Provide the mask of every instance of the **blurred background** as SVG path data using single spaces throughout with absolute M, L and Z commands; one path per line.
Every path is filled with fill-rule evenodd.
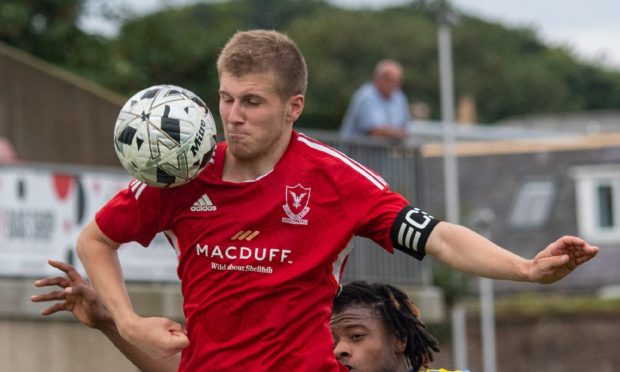
M 99 333 L 76 324 L 67 316 L 40 317 L 41 306 L 30 303 L 34 279 L 56 273 L 45 265 L 48 257 L 76 263 L 72 245 L 80 229 L 109 197 L 127 185 L 129 177 L 120 167 L 112 146 L 112 130 L 120 107 L 130 95 L 150 85 L 168 83 L 182 86 L 202 96 L 217 117 L 218 87 L 215 60 L 226 40 L 238 29 L 267 28 L 285 32 L 297 42 L 309 66 L 309 82 L 305 110 L 295 128 L 336 147 L 381 173 L 395 190 L 435 216 L 466 225 L 528 258 L 563 234 L 578 235 L 603 248 L 598 257 L 561 282 L 546 286 L 480 280 L 458 273 L 428 259 L 423 262 L 391 256 L 364 239 L 357 238 L 343 278 L 388 282 L 407 290 L 422 309 L 422 316 L 443 346 L 434 366 L 486 372 L 591 370 L 613 372 L 620 363 L 620 203 L 620 80 L 619 3 L 610 1 L 513 1 L 231 0 L 227 1 L 155 0 L 1 0 L 0 5 L 0 292 L 0 358 L 10 371 L 136 371 Z M 412 114 L 411 135 L 403 141 L 367 139 L 342 140 L 337 132 L 351 96 L 360 84 L 371 79 L 374 65 L 383 57 L 398 60 L 404 67 L 403 91 L 409 96 Z M 146 250 L 129 244 L 120 251 L 133 303 L 140 313 L 182 318 L 175 256 L 162 237 Z M 448 45 L 439 41 L 439 29 L 449 33 Z

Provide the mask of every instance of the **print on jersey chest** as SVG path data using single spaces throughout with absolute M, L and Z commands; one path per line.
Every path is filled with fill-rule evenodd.
M 311 188 L 303 186 L 301 182 L 293 182 L 275 187 L 255 189 L 250 194 L 245 190 L 242 198 L 239 193 L 209 191 L 209 195 L 203 190 L 191 207 L 189 215 L 204 214 L 207 222 L 202 237 L 195 244 L 192 250 L 200 265 L 207 265 L 211 272 L 225 272 L 271 274 L 278 272 L 293 264 L 300 244 L 299 239 L 301 229 L 307 231 L 309 223 Z M 228 207 L 228 213 L 220 215 L 220 212 L 224 213 Z M 270 199 L 272 203 L 264 203 Z M 293 228 L 286 225 L 298 226 Z
M 304 218 L 310 210 L 309 204 L 311 192 L 311 188 L 306 188 L 299 183 L 294 186 L 286 186 L 285 193 L 285 203 L 282 207 L 287 216 L 282 218 L 282 222 L 297 225 L 308 225 L 308 220 Z
M 208 193 L 204 193 L 201 197 L 196 200 L 190 208 L 191 213 L 192 212 L 212 212 L 217 210 L 217 206 L 214 205 L 207 194 Z

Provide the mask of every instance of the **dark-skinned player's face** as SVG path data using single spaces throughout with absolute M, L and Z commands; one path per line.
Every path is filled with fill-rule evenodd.
M 339 313 L 333 315 L 330 323 L 334 342 L 334 352 L 338 361 L 352 371 L 361 372 L 406 372 L 407 368 L 403 355 L 404 343 L 399 341 L 384 325 L 379 315 L 368 306 L 354 306 L 346 308 Z

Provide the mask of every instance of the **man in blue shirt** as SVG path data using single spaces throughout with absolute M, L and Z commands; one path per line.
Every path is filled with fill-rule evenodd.
M 404 138 L 407 134 L 407 127 L 410 117 L 408 99 L 401 89 L 403 73 L 402 65 L 393 60 L 387 59 L 381 61 L 376 65 L 372 82 L 365 83 L 354 93 L 342 123 L 340 134 L 341 138 L 351 138 L 363 136 L 369 136 L 395 138 Z

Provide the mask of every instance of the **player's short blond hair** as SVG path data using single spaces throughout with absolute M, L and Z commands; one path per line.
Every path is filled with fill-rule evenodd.
M 270 30 L 252 30 L 236 32 L 226 44 L 218 57 L 217 64 L 218 75 L 221 77 L 224 72 L 237 77 L 253 73 L 269 73 L 276 77 L 276 92 L 284 99 L 299 94 L 305 94 L 307 85 L 307 67 L 303 56 L 295 42 L 285 35 L 279 32 Z

